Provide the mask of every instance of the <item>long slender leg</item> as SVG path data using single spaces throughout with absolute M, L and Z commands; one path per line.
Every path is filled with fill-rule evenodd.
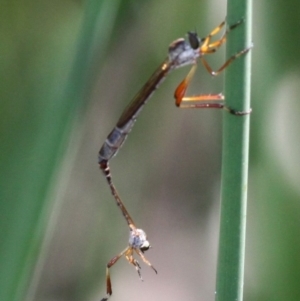
M 183 99 L 187 89 L 190 82 L 193 77 L 197 67 L 196 63 L 195 65 L 193 65 L 191 69 L 187 75 L 183 80 L 178 86 L 175 91 L 174 95 L 176 102 L 176 106 L 179 107 L 181 106 L 181 103 Z
M 206 94 L 189 97 L 188 96 L 184 96 L 191 80 L 194 74 L 196 69 L 196 64 L 191 69 L 186 77 L 178 86 L 175 91 L 174 95 L 176 102 L 176 106 L 183 108 L 214 108 L 225 109 L 230 113 L 234 115 L 241 116 L 251 113 L 251 111 L 237 111 L 227 107 L 223 104 L 224 96 L 221 94 Z M 242 55 L 247 53 L 253 46 L 250 46 L 237 53 L 228 59 L 217 71 L 213 71 L 207 62 L 201 56 L 201 60 L 206 69 L 211 75 L 216 76 L 220 73 L 227 67 L 236 59 Z M 216 101 L 215 103 L 211 103 L 210 101 Z M 192 103 L 194 102 L 202 102 L 200 103 Z
M 210 32 L 210 34 L 203 39 L 202 40 L 202 47 L 206 48 L 209 44 L 212 37 L 218 33 L 219 33 L 221 29 L 222 29 L 225 24 L 225 21 L 222 22 L 222 23 Z
M 200 59 L 206 69 L 212 76 L 216 76 L 219 74 L 227 67 L 236 59 L 242 55 L 247 53 L 253 46 L 252 45 L 238 52 L 230 57 L 218 70 L 214 71 L 212 69 L 205 59 L 202 56 Z
M 197 67 L 197 65 L 193 65 L 193 66 L 184 80 L 180 83 L 175 91 L 174 96 L 176 100 L 176 106 L 182 108 L 223 108 L 224 106 L 223 104 L 207 103 L 198 104 L 196 103 L 185 103 L 187 102 L 198 101 L 202 101 L 206 102 L 211 101 L 222 101 L 225 97 L 221 94 L 208 94 L 189 97 L 184 96 Z
M 106 270 L 106 290 L 107 294 L 106 297 L 102 298 L 101 301 L 107 301 L 108 299 L 112 294 L 112 288 L 110 275 L 110 271 L 109 269 L 131 248 L 129 247 L 127 247 L 127 248 L 117 255 L 111 259 L 107 265 Z
M 141 250 L 137 249 L 135 249 L 136 253 L 142 258 L 143 262 L 153 269 L 156 274 L 157 274 L 157 271 L 154 267 L 145 257 Z
M 139 263 L 136 259 L 133 258 L 133 248 L 129 248 L 126 253 L 125 256 L 129 263 L 133 265 L 135 268 L 138 274 L 140 279 L 141 279 L 142 282 L 143 280 L 143 279 L 140 272 L 141 267 Z
M 202 44 L 200 49 L 201 53 L 205 53 L 206 54 L 215 52 L 222 44 L 226 42 L 226 37 L 228 33 L 239 25 L 243 23 L 243 19 L 239 20 L 239 21 L 232 25 L 228 28 L 220 39 L 214 42 L 210 43 L 210 41 L 213 35 L 216 35 L 222 28 L 225 24 L 225 21 L 224 21 L 217 27 L 206 37 L 202 39 Z

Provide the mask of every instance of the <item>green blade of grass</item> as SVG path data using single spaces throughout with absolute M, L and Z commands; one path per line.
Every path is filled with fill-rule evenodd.
M 249 122 L 250 114 L 239 118 L 224 111 L 223 138 L 222 177 L 221 206 L 221 215 L 218 259 L 216 296 L 215 300 L 220 301 L 241 301 L 243 297 L 244 260 L 245 246 L 246 212 L 248 165 L 249 129 Z M 227 106 L 239 111 L 245 111 L 249 110 L 250 102 L 250 53 L 242 56 L 227 68 L 225 78 L 225 97 Z M 227 55 L 228 57 L 250 46 L 251 44 L 251 11 L 252 5 L 250 0 L 228 0 L 228 11 L 227 22 L 229 26 L 243 18 L 244 22 L 230 33 L 227 40 Z
M 32 275 L 33 268 L 39 255 L 50 213 L 54 200 L 48 197 L 53 186 L 52 182 L 62 160 L 72 126 L 77 117 L 78 109 L 84 105 L 84 93 L 89 66 L 94 35 L 100 12 L 105 16 L 100 22 L 110 21 L 109 0 L 104 1 L 90 0 L 87 2 L 76 49 L 70 37 L 77 28 L 79 14 L 74 13 L 75 9 L 67 4 L 53 4 L 50 9 L 42 3 L 31 8 L 12 5 L 4 8 L 8 17 L 2 18 L 2 23 L 16 25 L 4 27 L 6 36 L 12 31 L 17 38 L 10 38 L 9 49 L 1 48 L 7 54 L 14 54 L 6 61 L 6 74 L 0 74 L 1 82 L 5 81 L 5 93 L 1 91 L 1 126 L 0 135 L 2 143 L 0 165 L 1 169 L 0 214 L 0 300 L 11 301 L 24 300 Z M 60 12 L 60 7 L 73 9 L 67 17 Z M 109 32 L 111 23 L 107 22 L 99 31 Z M 41 14 L 38 19 L 36 11 Z M 18 13 L 23 17 L 20 21 Z M 53 22 L 49 26 L 48 19 Z M 68 51 L 63 50 L 66 46 Z M 48 47 L 43 47 L 45 43 Z

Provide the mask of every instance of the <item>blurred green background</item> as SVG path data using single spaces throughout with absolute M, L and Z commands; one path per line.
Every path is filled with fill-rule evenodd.
M 105 267 L 108 260 L 126 247 L 128 230 L 97 164 L 97 153 L 125 106 L 166 56 L 168 43 L 194 29 L 203 37 L 226 17 L 226 1 L 165 0 L 131 1 L 120 0 L 86 1 L 28 1 L 2 1 L 0 13 L 0 89 L 0 146 L 0 301 L 51 301 L 98 300 L 105 295 Z M 158 275 L 142 264 L 143 284 L 134 271 L 124 259 L 111 269 L 113 292 L 112 300 L 207 300 L 214 300 L 219 218 L 222 113 L 215 110 L 179 110 L 174 106 L 173 91 L 188 71 L 188 66 L 171 74 L 147 105 L 120 153 L 111 162 L 112 175 L 123 200 L 138 226 L 146 230 L 153 248 L 146 255 L 158 271 Z M 263 1 L 255 1 L 253 11 L 252 102 L 248 214 L 245 277 L 245 301 L 300 301 L 300 247 L 299 156 L 300 70 L 299 59 L 300 5 L 297 0 Z M 189 93 L 222 92 L 223 77 L 212 79 L 200 65 Z M 207 59 L 216 69 L 225 59 L 223 51 Z

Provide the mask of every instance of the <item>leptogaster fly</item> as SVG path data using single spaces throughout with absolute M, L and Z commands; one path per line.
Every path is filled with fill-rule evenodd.
M 192 65 L 192 67 L 187 75 L 176 89 L 174 94 L 176 106 L 180 108 L 215 108 L 224 109 L 233 115 L 242 116 L 252 111 L 238 111 L 228 107 L 224 103 L 224 98 L 223 94 L 203 94 L 195 96 L 184 96 L 197 67 L 197 60 L 199 59 L 207 71 L 213 76 L 217 76 L 237 58 L 247 53 L 252 47 L 252 45 L 234 54 L 217 70 L 214 72 L 203 56 L 213 53 L 226 42 L 226 37 L 228 33 L 242 23 L 243 19 L 236 23 L 228 27 L 228 28 L 219 40 L 211 42 L 212 37 L 219 33 L 225 24 L 225 20 L 204 38 L 199 38 L 195 32 L 187 32 L 187 39 L 180 38 L 172 42 L 168 49 L 168 56 L 156 70 L 133 99 L 123 112 L 116 125 L 107 137 L 99 152 L 99 166 L 105 176 L 112 193 L 129 227 L 130 233 L 128 247 L 116 256 L 111 259 L 107 265 L 106 272 L 106 291 L 107 295 L 100 301 L 106 301 L 112 294 L 112 288 L 110 276 L 110 268 L 124 255 L 128 262 L 134 266 L 141 280 L 140 266 L 137 260 L 133 258 L 134 252 L 138 254 L 147 265 L 157 272 L 151 263 L 144 257 L 144 252 L 150 248 L 150 244 L 147 239 L 145 232 L 141 229 L 137 228 L 124 205 L 112 181 L 109 164 L 109 160 L 116 154 L 123 144 L 145 104 L 166 76 L 173 70 L 188 65 Z

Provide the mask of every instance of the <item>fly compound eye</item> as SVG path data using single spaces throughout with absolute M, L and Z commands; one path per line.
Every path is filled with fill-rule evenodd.
M 148 251 L 150 247 L 150 243 L 146 240 L 140 247 L 140 250 L 143 252 L 147 251 L 147 249 Z
M 191 47 L 195 50 L 199 48 L 200 46 L 200 40 L 197 34 L 198 33 L 192 32 L 188 32 L 188 39 Z

